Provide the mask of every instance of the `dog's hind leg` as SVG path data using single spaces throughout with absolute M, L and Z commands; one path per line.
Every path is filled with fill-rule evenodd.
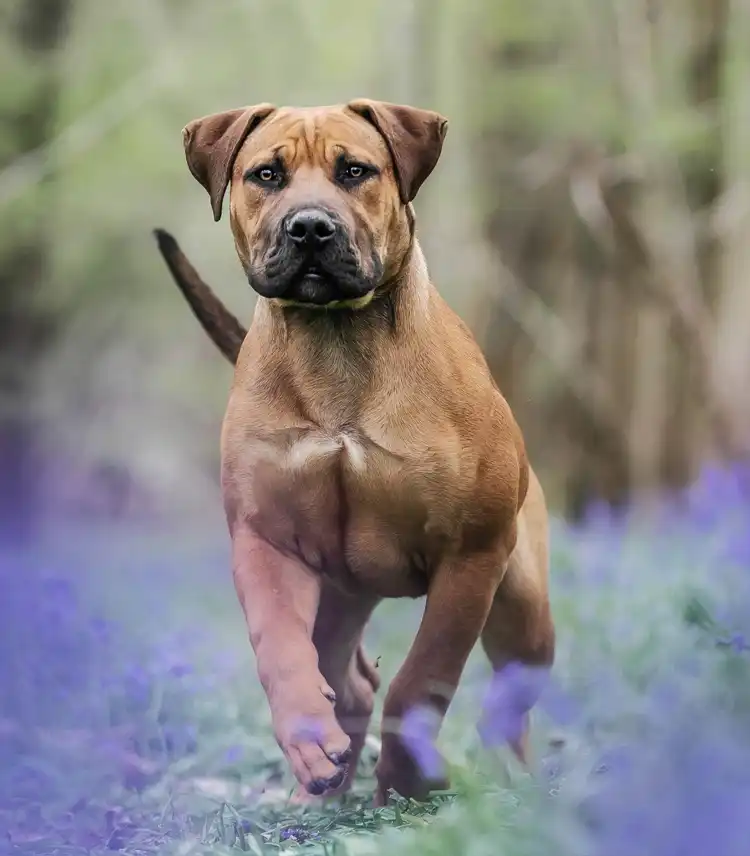
M 506 739 L 514 753 L 525 766 L 529 764 L 528 747 L 529 712 L 537 700 L 542 685 L 536 674 L 539 667 L 550 668 L 554 658 L 554 631 L 548 602 L 535 597 L 514 579 L 516 572 L 511 563 L 506 579 L 497 594 L 481 637 L 483 647 L 495 672 L 496 692 L 491 693 L 483 714 L 483 727 L 489 734 L 507 729 Z M 531 667 L 527 673 L 523 667 Z
M 538 678 L 544 676 L 537 670 L 550 668 L 554 660 L 555 636 L 547 589 L 547 519 L 543 496 L 536 478 L 532 475 L 525 504 L 518 519 L 518 534 L 516 546 L 511 556 L 505 576 L 496 594 L 481 637 L 483 647 L 495 672 L 496 692 L 492 694 L 484 711 L 482 726 L 490 734 L 500 735 L 503 730 L 507 731 L 506 739 L 514 753 L 525 767 L 529 764 L 528 747 L 529 712 L 537 700 L 541 684 Z

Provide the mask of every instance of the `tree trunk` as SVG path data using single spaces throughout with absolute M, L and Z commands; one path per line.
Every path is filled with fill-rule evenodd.
M 721 291 L 717 301 L 717 324 L 716 349 L 713 377 L 720 399 L 731 414 L 733 440 L 737 447 L 750 455 L 750 335 L 747 328 L 750 315 L 750 287 L 747 280 L 750 267 L 750 105 L 746 82 L 750 73 L 750 53 L 747 48 L 750 37 L 750 7 L 740 0 L 730 0 L 725 42 L 726 58 L 722 125 L 724 138 L 723 152 L 724 203 L 716 226 L 723 239 L 723 254 L 719 264 Z
M 0 247 L 0 538 L 4 544 L 24 544 L 34 532 L 38 508 L 37 440 L 39 428 L 35 407 L 35 379 L 41 357 L 49 347 L 54 335 L 55 322 L 45 311 L 42 291 L 48 278 L 49 256 L 48 212 L 50 208 L 49 187 L 36 189 L 33 199 L 24 201 L 12 211 L 6 209 Z M 12 168 L 18 160 L 48 142 L 54 130 L 59 89 L 57 50 L 65 36 L 72 0 L 18 0 L 6 14 L 11 24 L 5 28 L 8 47 L 28 68 L 28 72 L 35 85 L 20 90 L 23 94 L 10 99 L 0 111 L 0 172 Z

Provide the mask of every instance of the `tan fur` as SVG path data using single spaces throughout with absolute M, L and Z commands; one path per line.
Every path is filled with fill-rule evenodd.
M 222 432 L 222 491 L 233 548 L 234 577 L 280 744 L 302 788 L 317 794 L 338 793 L 349 785 L 372 710 L 378 676 L 360 647 L 364 627 L 380 598 L 427 596 L 423 620 L 411 650 L 387 693 L 376 803 L 382 803 L 391 787 L 405 796 L 424 797 L 432 783 L 425 781 L 391 726 L 414 705 L 427 704 L 445 714 L 469 654 L 479 638 L 496 669 L 513 660 L 541 666 L 553 663 L 554 635 L 547 590 L 547 516 L 542 490 L 527 461 L 522 435 L 470 332 L 434 289 L 412 227 L 411 200 L 438 160 L 446 123 L 437 113 L 361 100 L 345 107 L 275 110 L 264 104 L 259 124 L 250 108 L 193 122 L 185 136 L 188 161 L 220 212 L 225 170 L 230 189 L 230 220 L 239 258 L 247 265 L 258 263 L 286 211 L 299 204 L 325 202 L 350 229 L 363 271 L 377 257 L 384 271 L 371 303 L 358 311 L 293 308 L 260 297 L 252 325 L 240 351 Z M 217 300 L 176 247 L 161 237 L 159 246 L 198 317 L 224 353 L 231 357 L 237 322 L 226 310 L 226 337 L 217 321 Z M 331 178 L 332 163 L 341 150 L 379 167 L 378 177 L 346 193 Z M 247 171 L 280 151 L 291 175 L 287 188 L 270 195 L 242 180 Z M 231 162 L 212 166 L 207 151 L 234 152 Z

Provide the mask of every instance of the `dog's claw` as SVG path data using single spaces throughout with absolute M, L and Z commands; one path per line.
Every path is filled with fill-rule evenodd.
M 350 747 L 340 753 L 335 753 L 329 756 L 331 761 L 338 766 L 347 764 L 351 758 L 351 747 Z
M 329 790 L 334 790 L 338 788 L 343 782 L 346 776 L 347 770 L 345 769 L 341 769 L 327 782 L 327 786 Z
M 343 783 L 347 772 L 345 768 L 336 772 L 333 776 L 326 780 L 320 779 L 316 779 L 309 783 L 306 788 L 309 794 L 316 796 L 322 796 L 328 791 L 336 790 Z

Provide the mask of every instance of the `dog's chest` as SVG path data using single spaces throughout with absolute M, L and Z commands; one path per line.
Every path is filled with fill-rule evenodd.
M 279 547 L 300 557 L 308 566 L 350 588 L 363 589 L 384 597 L 419 596 L 425 592 L 430 570 L 447 545 L 458 536 L 460 513 L 457 486 L 460 460 L 446 450 L 419 449 L 414 455 L 402 447 L 390 450 L 356 431 L 326 432 L 314 429 L 282 432 L 269 441 L 255 445 L 252 465 L 253 523 L 258 533 Z

